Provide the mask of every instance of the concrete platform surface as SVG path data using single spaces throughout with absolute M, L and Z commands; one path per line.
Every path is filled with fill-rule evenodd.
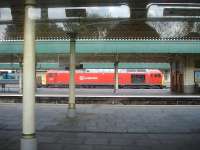
M 108 97 L 113 98 L 118 97 L 125 98 L 129 97 L 130 98 L 200 98 L 200 94 L 175 94 L 170 92 L 170 89 L 119 89 L 116 94 L 115 92 L 114 94 L 113 89 L 95 89 L 77 88 L 76 91 L 76 97 L 85 97 L 89 98 L 94 97 L 103 98 L 105 97 L 110 98 Z M 69 95 L 69 89 L 67 88 L 37 88 L 36 95 L 36 97 L 68 97 Z M 0 92 L 0 97 L 22 97 L 22 94 L 19 94 L 17 89 L 16 89 L 10 88 L 12 89 L 7 90 L 4 92 Z
M 75 118 L 69 118 L 68 115 L 67 105 L 43 104 L 36 104 L 37 148 L 37 150 L 200 150 L 200 106 L 138 106 L 106 105 L 77 105 L 76 114 Z M 22 104 L 0 104 L 0 150 L 16 150 L 20 149 L 21 128 L 22 108 Z
M 156 95 L 160 96 L 167 95 L 172 95 L 172 92 L 171 94 L 170 89 L 119 89 L 115 94 L 113 89 L 105 88 L 104 89 L 100 88 L 76 88 L 76 95 L 77 97 L 90 96 L 88 97 L 95 96 L 102 96 L 100 97 L 106 96 L 110 97 L 111 96 L 123 96 L 146 95 Z M 63 96 L 68 97 L 69 93 L 69 89 L 67 88 L 37 88 L 36 93 L 36 95 L 43 96 L 41 95 L 48 96 L 56 96 L 54 97 Z M 17 88 L 8 88 L 3 91 L 0 87 L 0 96 L 7 95 L 21 95 L 19 96 L 23 95 L 18 93 L 19 89 Z

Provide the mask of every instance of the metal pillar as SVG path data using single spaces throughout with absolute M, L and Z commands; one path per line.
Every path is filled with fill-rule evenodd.
M 177 60 L 171 63 L 171 82 L 170 87 L 171 85 L 171 91 L 177 93 L 182 93 L 183 91 L 183 64 L 181 60 Z
M 175 62 L 171 62 L 171 66 L 170 64 L 171 68 L 171 73 L 170 71 L 171 75 L 170 79 L 171 78 L 170 88 L 171 86 L 171 92 L 176 92 L 176 87 L 177 89 L 176 84 L 176 63 Z
M 119 62 L 117 60 L 114 64 L 114 80 L 115 80 L 114 84 L 115 82 L 114 87 L 114 93 L 116 93 L 119 88 L 119 80 L 118 67 Z
M 75 36 L 72 36 L 70 39 L 70 63 L 69 67 L 70 73 L 69 90 L 69 98 L 68 109 L 69 117 L 73 117 L 75 114 L 75 68 L 76 64 L 75 55 L 76 51 L 75 53 Z
M 23 125 L 22 129 L 23 134 L 23 138 L 34 138 L 35 136 L 35 25 L 34 21 L 31 17 L 31 10 L 34 8 L 35 2 L 34 0 L 26 0 L 25 3 L 25 11 L 24 30 L 24 50 L 23 57 L 24 61 L 23 66 Z
M 23 90 L 23 68 L 22 63 L 20 63 L 19 76 L 18 74 L 19 78 L 19 93 L 21 94 Z
M 192 57 L 187 57 L 187 55 L 185 59 L 184 72 L 184 93 L 189 94 L 191 94 L 195 92 L 195 88 L 194 77 L 194 69 L 195 71 L 194 64 L 194 59 L 190 58 Z

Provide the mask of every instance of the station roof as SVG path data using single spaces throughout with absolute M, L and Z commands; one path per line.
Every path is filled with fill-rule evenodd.
M 119 64 L 118 68 L 121 69 L 170 69 L 170 64 L 168 63 L 119 63 Z M 114 64 L 112 63 L 83 63 L 83 68 L 88 69 L 112 69 L 114 68 Z
M 39 69 L 43 70 L 44 68 L 44 70 L 49 69 L 59 69 L 59 64 L 57 63 L 37 63 L 37 64 L 36 68 Z M 11 70 L 20 69 L 20 64 L 18 63 L 0 63 L 0 69 L 7 69 Z
M 200 53 L 200 44 L 199 40 L 160 40 L 128 40 L 130 39 L 124 40 L 101 40 L 97 39 L 89 40 L 81 39 L 83 40 L 77 40 L 76 45 L 76 52 L 82 54 L 87 53 L 91 53 L 95 54 L 104 53 L 108 54 L 111 53 L 117 54 L 124 53 L 144 53 L 167 54 L 172 53 L 170 54 L 180 53 L 178 54 L 187 53 Z M 38 40 L 36 43 L 36 49 L 38 54 L 64 54 L 69 53 L 69 40 L 62 40 L 58 39 L 56 40 Z M 0 45 L 0 53 L 3 54 L 22 54 L 23 50 L 23 41 L 19 40 L 20 41 L 2 41 Z
M 50 6 L 86 6 L 101 6 L 110 5 L 110 6 L 122 4 L 132 4 L 133 7 L 141 8 L 146 6 L 147 4 L 152 3 L 188 3 L 200 3 L 199 0 L 166 0 L 129 0 L 100 0 L 102 1 L 96 0 L 73 0 L 75 1 L 69 0 L 35 0 L 37 4 L 37 5 Z M 1 6 L 18 5 L 24 5 L 24 1 L 26 0 L 2 0 L 1 4 L 0 4 Z
M 167 70 L 165 69 L 170 69 L 170 64 L 168 63 L 119 63 L 119 69 L 162 69 Z M 83 69 L 113 69 L 114 67 L 114 63 L 81 63 Z M 36 68 L 41 70 L 54 69 L 65 69 L 64 67 L 59 65 L 59 63 L 37 63 L 37 64 Z M 0 69 L 18 69 L 20 68 L 20 64 L 18 63 L 0 63 Z

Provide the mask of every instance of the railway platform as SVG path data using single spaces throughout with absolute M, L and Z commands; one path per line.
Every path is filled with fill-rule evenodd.
M 198 105 L 200 104 L 200 95 L 198 94 L 177 94 L 171 93 L 169 89 L 119 89 L 115 94 L 113 90 L 114 89 L 76 89 L 75 94 L 76 92 L 76 103 L 79 104 L 121 104 L 125 105 L 129 104 L 138 105 L 145 105 L 143 104 L 152 105 L 189 105 L 195 105 L 193 104 Z M 36 94 L 36 102 L 39 103 L 53 103 L 64 104 L 68 103 L 69 97 L 69 89 L 65 88 L 38 88 Z M 18 92 L 17 88 L 10 88 L 9 91 L 0 93 L 0 102 L 3 103 L 7 102 L 10 103 L 21 103 L 22 101 L 22 94 L 18 93 Z
M 138 106 L 106 105 L 77 105 L 76 116 L 72 118 L 67 117 L 68 110 L 66 105 L 50 104 L 36 104 L 36 141 L 33 142 L 37 145 L 37 150 L 42 150 L 46 149 L 51 150 L 125 150 L 185 150 L 199 150 L 200 148 L 199 144 L 200 140 L 200 105 L 192 106 Z M 1 150 L 19 150 L 20 146 L 22 122 L 22 104 L 0 104 L 0 140 Z
M 76 97 L 97 97 L 101 98 L 106 97 L 106 98 L 111 97 L 115 98 L 116 97 L 127 98 L 125 97 L 140 98 L 160 98 L 158 97 L 167 98 L 200 98 L 200 94 L 179 94 L 170 92 L 170 89 L 118 89 L 116 93 L 115 93 L 113 89 L 94 89 L 78 88 L 74 91 L 76 92 Z M 36 93 L 36 97 L 69 97 L 69 89 L 67 88 L 37 88 Z M 22 93 L 21 95 L 18 91 L 18 88 L 9 88 L 9 90 L 7 90 L 0 92 L 0 97 L 22 97 Z

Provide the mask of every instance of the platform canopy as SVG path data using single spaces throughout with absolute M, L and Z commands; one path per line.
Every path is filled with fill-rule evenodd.
M 170 68 L 170 64 L 166 63 L 119 63 L 119 69 L 156 69 L 169 70 Z M 77 66 L 77 69 L 113 69 L 114 67 L 114 63 L 87 63 L 81 62 L 79 66 Z M 61 64 L 58 63 L 37 63 L 36 69 L 37 68 L 38 70 L 59 69 L 67 69 L 65 65 L 65 67 L 59 65 Z M 0 63 L 0 69 L 8 69 L 13 70 L 21 68 L 19 63 Z

